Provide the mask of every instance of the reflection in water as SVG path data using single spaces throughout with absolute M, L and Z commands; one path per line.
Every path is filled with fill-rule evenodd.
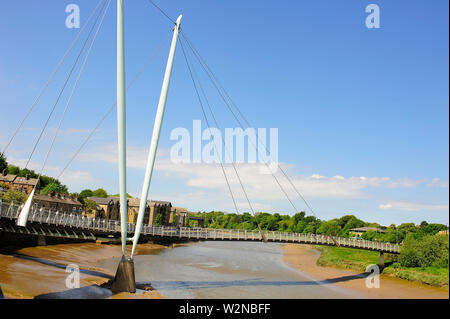
M 142 282 L 149 282 L 160 293 L 168 298 L 353 298 L 358 297 L 357 293 L 332 285 L 333 283 L 361 278 L 364 274 L 319 281 L 286 265 L 282 260 L 284 256 L 280 245 L 275 243 L 245 242 L 202 242 L 166 250 L 157 255 L 146 255 L 135 256 L 136 280 Z M 100 266 L 112 270 L 116 268 L 117 260 L 108 260 L 100 263 Z

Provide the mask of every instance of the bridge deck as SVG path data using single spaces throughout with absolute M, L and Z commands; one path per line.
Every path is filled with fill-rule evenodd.
M 25 228 L 8 225 L 4 227 L 5 231 L 57 237 L 91 239 L 95 240 L 99 236 L 118 236 L 120 232 L 120 222 L 102 219 L 91 219 L 75 214 L 71 214 L 48 211 L 39 211 L 34 209 L 30 212 L 28 220 L 29 225 Z M 143 225 L 142 235 L 158 237 L 177 238 L 184 240 L 207 240 L 230 241 L 262 241 L 261 234 L 257 231 L 222 229 L 180 227 L 182 228 Z M 322 235 L 271 231 L 262 231 L 269 242 L 310 244 L 319 245 L 336 246 L 335 242 L 330 237 Z M 377 251 L 397 254 L 400 250 L 400 246 L 396 244 L 377 242 L 351 238 L 333 237 L 339 246 L 353 248 Z M 0 218 L 12 221 L 18 218 L 19 207 L 3 203 L 0 207 Z M 128 233 L 130 237 L 134 234 L 135 224 L 128 224 Z

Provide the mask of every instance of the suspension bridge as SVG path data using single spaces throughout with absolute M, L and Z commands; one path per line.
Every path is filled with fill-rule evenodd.
M 127 223 L 127 184 L 126 141 L 126 92 L 143 70 L 126 86 L 125 75 L 124 14 L 124 0 L 117 0 L 117 76 L 116 101 L 96 126 L 64 167 L 57 179 L 62 175 L 114 108 L 117 108 L 119 192 L 120 196 L 120 220 L 91 219 L 79 214 L 61 213 L 45 210 L 38 210 L 31 206 L 37 185 L 32 191 L 24 205 L 19 207 L 13 204 L 0 203 L 0 231 L 8 233 L 82 240 L 114 240 L 121 242 L 123 255 L 118 267 L 112 288 L 116 292 L 136 292 L 133 255 L 141 237 L 174 240 L 259 241 L 268 242 L 308 244 L 354 248 L 380 252 L 380 264 L 384 253 L 398 254 L 400 249 L 399 245 L 394 244 L 310 234 L 301 234 L 261 230 L 259 226 L 257 231 L 221 229 L 174 227 L 159 227 L 144 225 L 143 221 L 167 99 L 177 44 L 180 44 L 189 75 L 204 118 L 211 133 L 210 119 L 220 129 L 217 119 L 196 68 L 204 73 L 242 130 L 252 126 L 205 60 L 181 28 L 182 14 L 174 21 L 150 0 L 153 5 L 173 24 L 171 45 L 157 109 L 144 178 L 138 215 L 136 224 Z M 73 96 L 112 0 L 99 0 L 98 4 L 59 63 L 2 151 L 4 155 L 60 67 L 89 23 L 93 22 L 71 69 L 43 126 L 27 161 L 26 169 L 37 149 L 52 116 L 84 51 L 87 50 L 56 130 L 46 154 L 38 179 L 43 173 Z M 287 184 L 303 202 L 315 217 L 314 211 L 281 166 L 276 163 L 282 175 L 278 177 L 273 173 L 270 173 L 296 214 L 299 210 L 280 179 L 284 178 Z M 250 211 L 255 215 L 253 205 L 235 164 L 231 164 Z M 219 163 L 235 209 L 239 213 L 235 197 L 221 159 L 217 158 Z M 249 143 L 265 146 L 256 148 L 260 155 L 269 149 L 258 138 L 255 142 L 249 139 Z M 133 244 L 130 256 L 126 256 L 126 246 L 129 241 Z M 229 157 L 230 151 L 224 143 L 225 150 Z M 269 161 L 263 163 L 271 170 Z M 214 141 L 215 154 L 219 154 Z M 91 44 L 87 45 L 92 35 Z

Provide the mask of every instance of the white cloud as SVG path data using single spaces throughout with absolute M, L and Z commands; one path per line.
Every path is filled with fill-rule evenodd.
M 404 179 L 392 179 L 388 177 L 348 177 L 338 176 L 328 177 L 317 174 L 306 176 L 301 175 L 295 176 L 288 173 L 293 183 L 302 195 L 309 197 L 332 198 L 365 198 L 364 189 L 379 187 L 390 188 L 407 188 L 416 186 L 424 182 L 420 180 Z M 215 164 L 177 163 L 171 162 L 168 156 L 169 151 L 165 149 L 159 149 L 155 169 L 161 172 L 167 177 L 183 180 L 184 184 L 194 188 L 206 190 L 217 190 L 225 193 L 229 193 L 220 165 Z M 245 189 L 252 201 L 282 200 L 286 198 L 274 179 L 271 175 L 260 174 L 260 169 L 266 165 L 258 163 L 243 163 L 235 165 Z M 117 163 L 117 145 L 106 145 L 95 151 L 80 154 L 79 159 L 83 161 Z M 127 167 L 145 169 L 149 149 L 141 147 L 127 146 Z M 232 164 L 223 164 L 226 174 L 236 198 L 240 200 L 245 198 Z M 285 177 L 278 171 L 276 177 L 291 198 L 297 198 L 295 191 Z M 292 169 L 293 165 L 281 163 L 284 170 L 288 171 Z
M 449 209 L 449 205 L 447 204 L 440 205 L 432 204 L 425 204 L 412 202 L 402 201 L 389 201 L 388 203 L 382 204 L 379 205 L 379 208 L 384 210 L 388 209 L 406 211 L 448 211 Z
M 448 188 L 449 186 L 449 181 L 441 181 L 440 178 L 435 178 L 431 181 L 432 182 L 426 185 L 429 187 L 437 187 Z

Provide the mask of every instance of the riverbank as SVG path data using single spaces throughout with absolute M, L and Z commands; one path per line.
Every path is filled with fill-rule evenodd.
M 398 255 L 385 254 L 385 267 L 382 274 L 389 276 L 438 287 L 444 288 L 448 290 L 449 282 L 449 273 L 448 268 L 427 267 L 423 268 L 417 267 L 403 267 L 398 261 Z M 378 264 L 379 253 L 374 251 L 361 250 L 345 248 L 341 248 L 325 246 L 316 246 L 317 250 L 321 251 L 321 256 L 317 262 L 321 266 L 340 268 L 364 272 L 368 264 Z
M 58 298 L 58 293 L 67 297 L 71 294 L 76 297 L 124 299 L 132 298 L 159 299 L 165 298 L 155 290 L 146 291 L 136 294 L 128 294 L 124 293 L 114 295 L 107 289 L 101 287 L 116 275 L 109 270 L 100 268 L 97 264 L 102 260 L 114 258 L 121 258 L 121 245 L 104 245 L 92 243 L 82 243 L 80 244 L 66 244 L 25 248 L 9 253 L 0 254 L 0 294 L 7 298 L 29 299 L 49 295 Z M 69 274 L 66 270 L 68 264 L 78 265 L 80 271 L 80 289 L 67 289 L 66 280 Z M 143 244 L 137 246 L 136 255 L 142 255 L 155 254 L 166 248 L 165 246 L 150 244 Z
M 380 288 L 366 288 L 366 278 L 355 276 L 362 273 L 353 270 L 332 268 L 330 267 L 319 266 L 317 262 L 320 256 L 320 252 L 307 245 L 302 245 L 288 244 L 283 247 L 284 257 L 284 261 L 296 270 L 306 273 L 317 280 L 333 281 L 333 284 L 339 287 L 358 291 L 364 298 L 383 299 L 449 299 L 449 294 L 448 290 L 408 281 L 402 279 L 394 278 L 382 274 L 380 277 Z

